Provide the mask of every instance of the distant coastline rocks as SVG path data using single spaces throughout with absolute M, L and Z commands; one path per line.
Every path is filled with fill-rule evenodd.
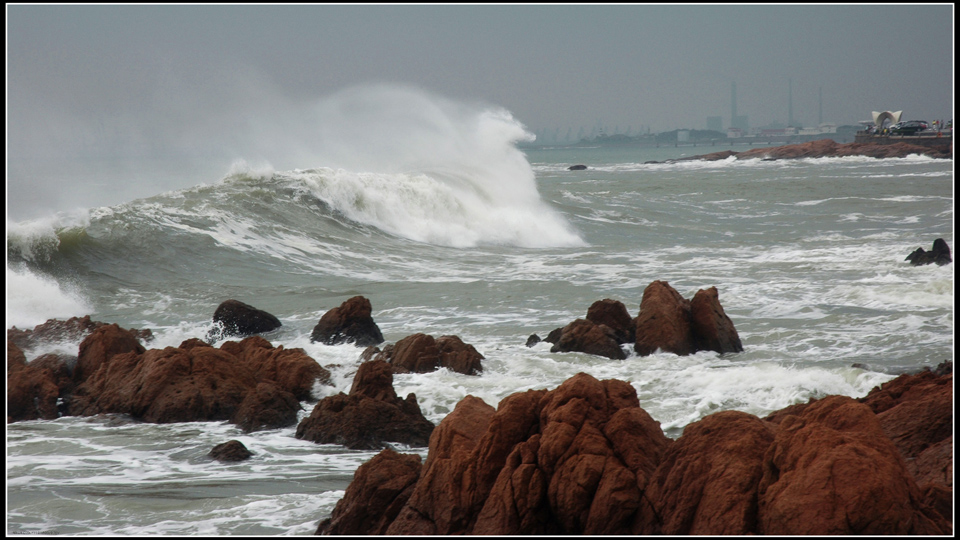
M 647 164 L 659 164 L 689 161 L 718 161 L 733 158 L 737 160 L 756 159 L 771 161 L 782 159 L 863 156 L 878 158 L 901 158 L 911 155 L 922 155 L 943 159 L 953 159 L 952 144 L 948 147 L 926 147 L 903 142 L 891 144 L 839 143 L 831 139 L 821 139 L 803 143 L 771 147 L 755 148 L 740 152 L 728 150 L 701 155 L 668 160 L 660 162 L 648 161 Z
M 586 170 L 588 166 L 581 164 L 577 164 L 569 167 L 568 166 L 568 170 L 573 171 Z
M 926 251 L 922 248 L 919 248 L 907 256 L 905 260 L 910 262 L 914 266 L 926 265 L 935 263 L 940 266 L 952 263 L 951 251 L 944 239 L 938 238 L 933 242 L 932 251 Z

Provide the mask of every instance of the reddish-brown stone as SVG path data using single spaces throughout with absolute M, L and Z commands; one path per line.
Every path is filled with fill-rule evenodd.
M 23 353 L 14 342 L 8 340 L 7 377 L 7 422 L 12 422 L 24 420 L 47 419 L 56 419 L 59 415 L 57 400 L 59 396 L 58 376 L 52 369 L 27 364 Z
M 228 341 L 221 345 L 221 349 L 235 356 L 246 365 L 259 381 L 273 381 L 283 390 L 292 394 L 299 400 L 312 400 L 312 389 L 317 381 L 323 384 L 330 384 L 330 373 L 300 348 L 286 349 L 282 346 L 273 347 L 267 340 L 259 336 L 251 336 L 237 343 Z
M 680 355 L 688 355 L 697 351 L 691 324 L 690 309 L 690 302 L 684 298 L 666 282 L 657 280 L 647 286 L 642 297 L 639 314 L 636 320 L 636 335 L 635 350 L 640 356 L 648 356 L 658 349 Z
M 78 360 L 73 373 L 74 380 L 78 385 L 97 372 L 100 366 L 116 354 L 131 352 L 138 354 L 144 353 L 145 349 L 131 331 L 122 329 L 116 324 L 109 324 L 97 328 L 82 341 L 79 347 Z
M 708 289 L 702 289 L 697 291 L 690 303 L 691 323 L 697 350 L 708 350 L 720 353 L 741 352 L 743 348 L 740 338 L 732 322 L 725 312 L 719 301 L 716 286 Z
M 387 362 L 399 373 L 413 372 L 424 373 L 443 368 L 470 375 L 477 375 L 481 373 L 483 356 L 471 345 L 465 343 L 457 336 L 442 336 L 436 339 L 426 334 L 418 333 L 406 337 L 391 345 L 386 346 L 383 351 L 378 354 L 376 358 Z
M 757 524 L 757 490 L 763 471 L 764 455 L 774 439 L 775 425 L 763 421 L 752 415 L 735 411 L 726 411 L 710 415 L 686 427 L 682 436 L 667 450 L 646 489 L 644 496 L 645 504 L 634 529 L 641 534 L 691 535 L 743 535 L 755 533 Z
M 217 445 L 209 452 L 209 456 L 221 462 L 231 462 L 242 461 L 250 458 L 253 454 L 240 441 L 234 440 Z
M 617 338 L 618 344 L 629 343 L 635 341 L 635 324 L 626 307 L 622 302 L 610 299 L 605 299 L 594 302 L 588 309 L 586 319 L 598 325 L 605 325 L 614 331 Z
M 314 408 L 310 416 L 301 421 L 297 428 L 296 437 L 322 444 L 339 444 L 355 449 L 372 449 L 383 448 L 386 442 L 396 442 L 413 446 L 426 446 L 434 426 L 423 415 L 412 392 L 403 401 L 396 395 L 392 385 L 392 370 L 386 362 L 375 360 L 361 364 L 349 395 L 341 393 L 321 399 Z
M 561 329 L 559 337 L 550 352 L 581 352 L 621 360 L 626 358 L 626 354 L 621 347 L 615 331 L 605 325 L 598 325 L 591 321 L 583 319 L 577 319 Z
M 764 459 L 764 473 L 759 485 L 758 533 L 776 535 L 866 534 L 871 535 L 907 534 L 947 534 L 950 525 L 922 501 L 922 495 L 895 446 L 884 434 L 877 418 L 867 406 L 843 396 L 830 396 L 809 405 L 799 416 L 790 416 L 783 419 Z
M 420 456 L 415 454 L 400 454 L 390 448 L 386 448 L 358 468 L 342 499 L 338 502 L 330 518 L 324 520 L 319 524 L 316 535 L 383 535 L 409 498 L 420 475 L 422 466 Z
M 254 389 L 249 390 L 231 418 L 231 422 L 237 425 L 246 432 L 267 429 L 273 429 L 296 425 L 298 413 L 302 408 L 298 399 L 292 394 L 280 388 L 273 381 L 259 382 Z

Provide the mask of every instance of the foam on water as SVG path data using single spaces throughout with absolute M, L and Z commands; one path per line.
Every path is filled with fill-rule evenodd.
M 91 305 L 81 292 L 69 286 L 63 286 L 52 279 L 39 276 L 25 269 L 12 269 L 8 266 L 6 270 L 6 319 L 7 329 L 16 326 L 21 329 L 31 329 L 51 318 L 66 319 L 77 316 L 84 316 L 92 311 Z

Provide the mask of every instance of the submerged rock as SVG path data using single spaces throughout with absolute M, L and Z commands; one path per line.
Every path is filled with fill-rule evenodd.
M 343 343 L 351 343 L 362 347 L 378 345 L 384 341 L 381 331 L 372 318 L 372 307 L 369 300 L 361 296 L 356 296 L 342 303 L 339 307 L 331 309 L 320 318 L 311 335 L 311 341 L 332 345 Z
M 931 252 L 926 251 L 922 248 L 918 248 L 904 259 L 915 266 L 925 265 L 935 263 L 940 266 L 952 263 L 951 252 L 949 246 L 941 237 L 934 241 Z
M 620 346 L 617 332 L 603 324 L 597 324 L 587 319 L 577 319 L 561 329 L 560 335 L 557 341 L 551 349 L 551 352 L 581 352 L 621 360 L 626 359 L 626 354 Z
M 217 445 L 209 452 L 209 456 L 219 461 L 228 462 L 242 461 L 250 458 L 253 454 L 240 441 L 234 440 Z

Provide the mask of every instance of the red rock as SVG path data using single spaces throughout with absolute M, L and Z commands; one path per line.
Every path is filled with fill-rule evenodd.
M 588 320 L 582 319 L 577 319 L 561 329 L 559 337 L 550 352 L 581 352 L 621 360 L 626 358 L 626 354 L 620 346 L 615 332 L 605 325 L 598 325 Z
M 365 346 L 378 345 L 384 341 L 382 334 L 372 317 L 372 307 L 369 300 L 361 296 L 357 296 L 347 300 L 337 308 L 333 308 L 322 316 L 311 334 L 311 341 L 317 341 L 330 345 L 341 343 L 353 343 L 359 346 Z
M 618 301 L 610 299 L 604 299 L 595 302 L 588 308 L 586 319 L 598 325 L 605 325 L 613 330 L 617 337 L 618 344 L 635 342 L 635 323 L 624 304 Z
M 743 535 L 756 533 L 757 523 L 757 490 L 763 471 L 764 455 L 774 439 L 775 426 L 746 413 L 734 411 L 725 411 L 710 415 L 686 427 L 682 435 L 665 453 L 644 494 L 645 506 L 634 529 L 640 534 L 690 535 Z
M 296 424 L 298 413 L 302 408 L 298 399 L 291 393 L 283 390 L 271 381 L 258 383 L 254 389 L 248 391 L 230 420 L 246 432 L 267 429 L 275 429 L 290 426 Z
M 893 534 L 947 534 L 950 524 L 922 502 L 922 495 L 895 446 L 884 434 L 877 418 L 867 406 L 843 396 L 830 396 L 809 405 L 800 415 L 784 418 L 764 459 L 764 471 L 759 486 L 758 534 L 775 535 L 814 535 L 847 534 L 886 535 Z
M 286 349 L 281 345 L 275 348 L 265 339 L 259 336 L 251 336 L 239 342 L 226 342 L 219 348 L 232 354 L 245 363 L 259 381 L 273 381 L 283 390 L 292 394 L 299 400 L 309 400 L 313 398 L 312 390 L 317 380 L 322 384 L 330 384 L 330 373 L 300 348 Z
M 690 319 L 690 302 L 684 298 L 666 282 L 657 280 L 651 283 L 644 291 L 641 302 L 639 314 L 636 321 L 636 334 L 635 351 L 642 356 L 647 356 L 659 349 L 679 355 L 688 355 L 697 351 Z
M 407 501 L 420 474 L 422 466 L 420 456 L 415 454 L 400 454 L 390 448 L 386 448 L 358 468 L 342 499 L 338 502 L 330 518 L 324 520 L 319 524 L 316 535 L 384 535 L 388 526 L 393 522 L 400 510 Z
M 139 354 L 145 353 L 145 349 L 131 331 L 125 330 L 114 324 L 97 327 L 93 332 L 82 341 L 79 347 L 78 360 L 73 373 L 74 381 L 79 385 L 96 372 L 102 364 L 116 354 L 131 352 Z
M 720 304 L 716 287 L 711 287 L 707 290 L 702 289 L 697 291 L 690 303 L 691 323 L 697 350 L 708 350 L 720 353 L 741 352 L 743 348 L 740 338 L 732 322 L 725 312 Z
M 321 399 L 314 408 L 310 416 L 301 421 L 297 428 L 296 437 L 322 444 L 339 444 L 354 449 L 372 449 L 383 448 L 386 442 L 396 442 L 413 446 L 426 446 L 434 426 L 423 417 L 413 392 L 403 400 L 397 397 L 392 386 L 392 371 L 389 365 L 382 361 L 375 360 L 361 364 L 349 395 L 341 393 Z
M 57 404 L 59 395 L 58 378 L 55 372 L 51 369 L 31 365 L 26 363 L 24 354 L 14 342 L 8 340 L 7 407 L 7 423 L 24 420 L 47 419 L 56 419 L 59 415 Z
M 217 445 L 209 452 L 209 456 L 219 461 L 228 462 L 242 461 L 250 458 L 253 454 L 240 441 L 234 440 Z
M 163 349 L 152 349 L 141 354 L 130 352 L 114 355 L 82 384 L 78 386 L 69 405 L 70 413 L 76 415 L 90 415 L 102 413 L 122 413 L 149 422 L 165 423 L 172 422 L 230 420 L 249 391 L 256 387 L 257 381 L 253 373 L 232 355 L 218 349 L 203 347 L 197 347 L 187 350 L 169 347 Z
M 422 373 L 434 371 L 442 367 L 454 371 L 470 375 L 479 375 L 482 371 L 481 361 L 484 357 L 471 345 L 464 343 L 458 336 L 443 336 L 437 339 L 425 334 L 419 333 L 405 337 L 394 344 L 386 346 L 376 358 L 388 362 L 399 373 L 409 372 Z

